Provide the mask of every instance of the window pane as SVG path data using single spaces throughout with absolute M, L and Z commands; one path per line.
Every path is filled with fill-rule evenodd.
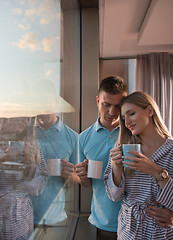
M 61 9 L 61 0 L 20 0 L 14 1 L 2 0 L 0 11 L 1 18 L 0 25 L 1 32 L 0 47 L 1 52 L 0 63 L 0 186 L 0 229 L 4 229 L 0 233 L 0 239 L 26 239 L 30 236 L 35 239 L 70 239 L 73 235 L 73 226 L 76 222 L 78 211 L 78 185 L 75 181 L 74 166 L 77 162 L 77 143 L 79 127 L 79 52 L 79 11 L 76 5 L 69 11 L 68 4 Z

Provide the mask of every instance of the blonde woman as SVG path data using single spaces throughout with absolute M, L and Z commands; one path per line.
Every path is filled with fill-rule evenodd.
M 110 151 L 110 160 L 104 176 L 105 185 L 107 193 L 111 200 L 116 201 L 122 200 L 122 205 L 118 219 L 118 239 L 124 240 L 141 239 L 149 240 L 154 239 L 161 240 L 165 239 L 169 240 L 173 239 L 173 224 L 168 227 L 165 227 L 157 224 L 157 221 L 150 216 L 148 208 L 153 205 L 160 207 L 160 212 L 164 207 L 168 208 L 171 215 L 173 210 L 173 140 L 163 122 L 157 105 L 153 99 L 147 93 L 141 92 L 134 92 L 126 97 L 121 104 L 120 125 L 120 131 L 118 144 Z M 124 168 L 123 165 L 122 150 L 121 145 L 126 143 L 141 143 L 141 153 L 130 151 L 136 157 L 129 157 L 125 156 L 125 159 L 133 161 L 125 161 L 129 168 Z

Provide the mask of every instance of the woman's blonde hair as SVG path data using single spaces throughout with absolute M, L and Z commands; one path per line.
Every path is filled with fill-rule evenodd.
M 153 115 L 152 117 L 153 123 L 159 133 L 167 138 L 171 137 L 171 136 L 165 124 L 164 123 L 160 113 L 159 107 L 158 106 L 152 97 L 148 94 L 145 92 L 137 91 L 132 93 L 123 99 L 121 106 L 121 108 L 124 103 L 130 103 L 142 108 L 142 109 L 146 109 L 149 105 L 152 106 L 153 110 Z M 131 132 L 125 125 L 125 122 L 122 118 L 120 113 L 120 131 L 119 136 L 118 143 L 122 144 L 129 143 L 140 143 L 140 138 L 137 136 L 133 136 Z

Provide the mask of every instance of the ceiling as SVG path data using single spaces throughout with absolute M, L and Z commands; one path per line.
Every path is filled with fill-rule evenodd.
M 173 6 L 173 0 L 99 0 L 99 16 L 100 38 L 100 57 L 104 59 L 109 59 L 129 57 L 133 57 L 139 54 L 154 52 L 169 52 L 173 53 L 173 12 L 172 14 Z

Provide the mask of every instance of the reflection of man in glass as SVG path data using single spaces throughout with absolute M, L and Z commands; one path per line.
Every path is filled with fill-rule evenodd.
M 27 118 L 17 117 L 15 118 L 6 118 L 0 119 L 0 239 L 9 240 L 28 239 L 33 230 L 33 210 L 31 200 L 29 194 L 39 195 L 45 189 L 47 177 L 45 176 L 46 166 L 41 152 L 41 154 L 34 136 L 34 118 Z
M 51 114 L 39 115 L 37 118 L 38 125 L 36 129 L 36 135 L 39 142 L 44 155 L 45 159 L 62 159 L 62 167 L 61 176 L 48 176 L 48 183 L 46 188 L 42 195 L 32 198 L 34 209 L 34 223 L 37 224 L 47 224 L 45 225 L 54 224 L 67 218 L 66 213 L 64 209 L 65 203 L 65 194 L 64 189 L 67 183 L 66 179 L 71 179 L 73 175 L 74 164 L 76 163 L 77 143 L 77 133 L 67 126 L 58 118 L 55 112 Z

